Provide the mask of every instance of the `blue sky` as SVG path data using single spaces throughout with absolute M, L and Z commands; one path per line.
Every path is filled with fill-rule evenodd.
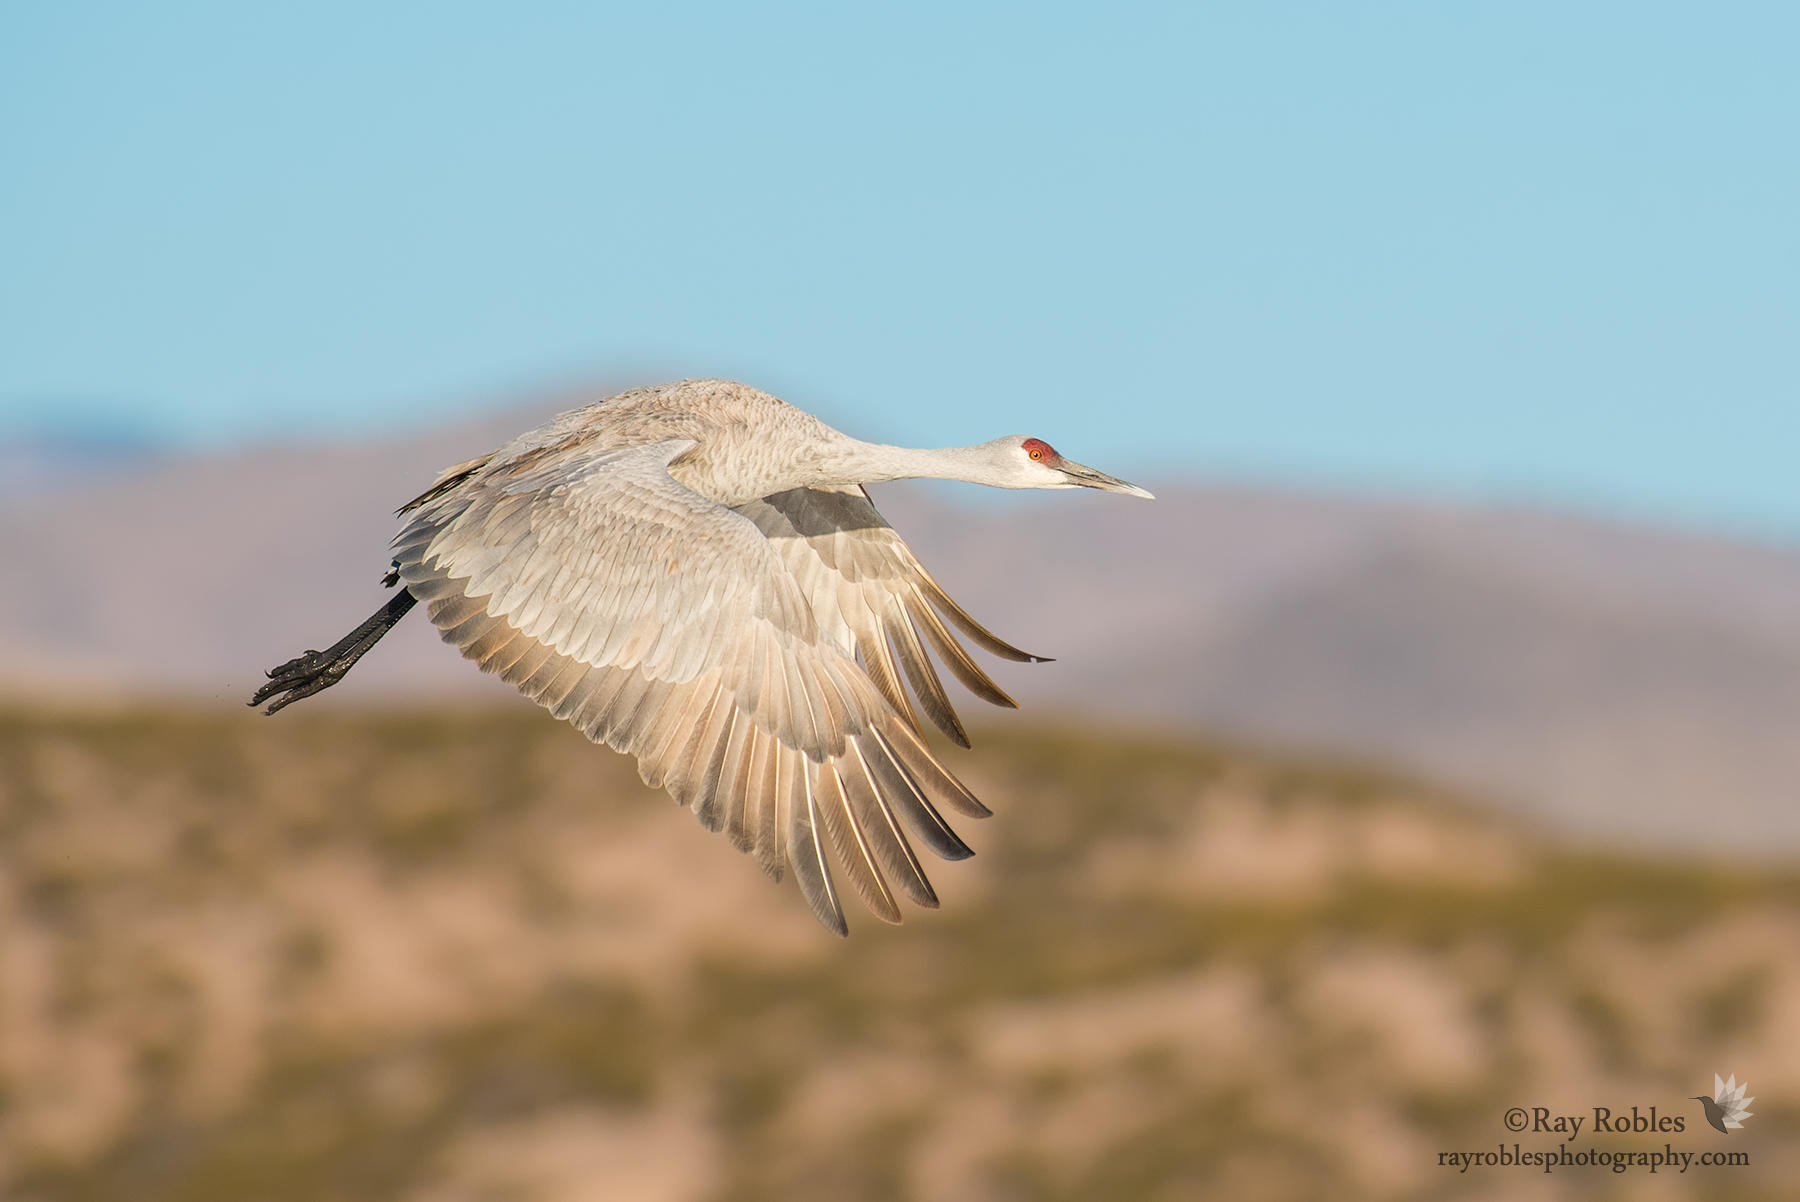
M 193 446 L 385 434 L 569 382 L 730 375 L 772 391 L 863 437 L 929 446 L 1032 433 L 1103 469 L 1593 508 L 1800 540 L 1800 8 L 1773 5 L 1507 4 L 1145 6 L 260 5 L 168 3 L 0 6 L 0 430 L 112 420 Z

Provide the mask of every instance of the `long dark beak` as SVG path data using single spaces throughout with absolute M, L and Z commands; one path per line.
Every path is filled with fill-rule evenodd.
M 1147 490 L 1064 458 L 1059 460 L 1055 466 L 1066 475 L 1072 485 L 1093 488 L 1122 493 L 1148 499 L 1154 499 L 1154 495 Z

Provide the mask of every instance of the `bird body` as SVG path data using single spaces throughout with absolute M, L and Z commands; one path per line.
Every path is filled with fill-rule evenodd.
M 1727 1108 L 1719 1104 L 1715 1099 L 1705 1096 L 1695 1096 L 1694 1100 L 1702 1100 L 1706 1121 L 1722 1134 L 1729 1134 L 1725 1121 L 1728 1112 Z
M 1007 488 L 1066 488 L 1103 485 L 1071 482 L 1066 474 L 1017 453 L 1022 443 L 1039 441 L 1011 435 L 972 447 L 917 449 L 867 443 L 848 437 L 808 413 L 746 385 L 726 380 L 690 380 L 637 389 L 558 416 L 480 460 L 449 469 L 446 479 L 478 465 L 552 461 L 570 465 L 606 451 L 681 440 L 693 442 L 667 467 L 671 477 L 688 489 L 723 506 L 734 507 L 762 497 L 800 487 L 834 488 L 918 477 L 961 480 Z M 1089 475 L 1119 491 L 1148 496 L 1143 490 L 1094 472 Z
M 557 417 L 486 456 L 453 467 L 406 507 L 388 582 L 405 591 L 334 648 L 282 664 L 252 704 L 277 696 L 273 711 L 335 682 L 418 600 L 447 642 L 595 740 L 636 756 L 645 783 L 665 789 L 778 877 L 791 868 L 820 922 L 845 932 L 826 843 L 863 901 L 883 920 L 900 921 L 895 889 L 927 907 L 937 903 L 907 835 L 951 860 L 971 854 L 941 815 L 945 807 L 976 817 L 989 813 L 926 746 L 918 710 L 960 745 L 968 743 L 924 647 L 981 698 L 1012 705 L 946 626 L 1006 659 L 1037 660 L 986 631 L 949 598 L 875 510 L 861 484 L 922 475 L 1010 487 L 1094 487 L 1148 496 L 1143 490 L 1064 459 L 1043 441 L 1012 436 L 965 449 L 915 450 L 859 442 L 769 395 L 730 381 L 701 380 L 635 390 Z

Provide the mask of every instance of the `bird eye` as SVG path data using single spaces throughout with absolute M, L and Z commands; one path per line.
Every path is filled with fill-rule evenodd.
M 1030 457 L 1035 460 L 1040 460 L 1042 457 L 1042 451 L 1035 449 L 1030 452 Z

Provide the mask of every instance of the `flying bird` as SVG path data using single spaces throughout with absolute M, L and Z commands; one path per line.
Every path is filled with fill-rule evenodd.
M 958 479 L 1003 488 L 1094 488 L 1149 498 L 1148 491 L 1064 458 L 1042 439 L 1011 435 L 970 447 L 923 450 L 864 443 L 769 395 L 731 380 L 694 380 L 634 390 L 561 415 L 491 453 L 450 468 L 406 506 L 385 584 L 401 587 L 389 603 L 326 652 L 310 651 L 273 669 L 250 703 L 275 711 L 333 685 L 420 600 L 445 641 L 596 741 L 636 757 L 643 781 L 666 790 L 778 880 L 790 870 L 814 914 L 829 930 L 848 932 L 825 845 L 868 908 L 885 922 L 901 921 L 896 890 L 925 908 L 938 905 L 912 841 L 951 861 L 972 855 L 942 815 L 945 808 L 976 818 L 990 813 L 929 750 L 919 713 L 961 747 L 970 744 L 925 648 L 978 698 L 1014 707 L 949 629 L 1005 660 L 1041 662 L 989 633 L 950 598 L 874 508 L 863 485 L 904 478 Z

